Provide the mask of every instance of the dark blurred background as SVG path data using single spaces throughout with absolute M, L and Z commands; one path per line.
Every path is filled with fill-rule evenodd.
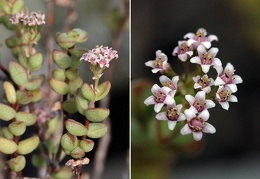
M 201 27 L 205 28 L 209 34 L 213 34 L 217 36 L 219 40 L 212 42 L 212 47 L 217 47 L 219 50 L 217 57 L 221 60 L 224 67 L 229 61 L 236 69 L 236 74 L 242 77 L 243 83 L 238 85 L 238 90 L 235 94 L 238 99 L 238 103 L 230 103 L 230 107 L 228 111 L 224 110 L 218 105 L 214 108 L 210 110 L 210 117 L 209 122 L 216 128 L 217 132 L 213 135 L 207 134 L 203 135 L 206 141 L 203 149 L 198 155 L 191 157 L 179 156 L 176 163 L 172 168 L 172 178 L 206 178 L 260 178 L 260 113 L 259 108 L 260 92 L 260 79 L 258 74 L 260 66 L 260 0 L 214 0 L 210 1 L 206 0 L 193 0 L 185 1 L 169 0 L 159 1 L 153 0 L 147 1 L 131 0 L 131 80 L 146 79 L 157 80 L 158 74 L 153 74 L 150 67 L 145 67 L 144 62 L 155 59 L 155 51 L 159 49 L 166 54 L 174 70 L 181 73 L 182 64 L 172 54 L 173 49 L 178 45 L 178 41 L 183 39 L 184 35 L 189 32 L 196 33 L 197 29 Z

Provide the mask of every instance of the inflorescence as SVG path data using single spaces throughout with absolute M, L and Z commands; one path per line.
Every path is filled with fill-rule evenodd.
M 232 64 L 228 62 L 224 69 L 221 60 L 216 57 L 219 49 L 211 46 L 211 41 L 218 41 L 218 37 L 214 35 L 208 35 L 206 29 L 202 28 L 199 28 L 196 33 L 188 33 L 185 35 L 183 40 L 178 41 L 178 46 L 173 49 L 172 55 L 177 57 L 184 65 L 184 70 L 185 74 L 182 76 L 177 75 L 172 69 L 167 56 L 161 50 L 157 50 L 155 60 L 146 61 L 145 65 L 152 68 L 152 73 L 159 73 L 162 75 L 158 78 L 162 86 L 161 88 L 158 84 L 154 84 L 151 89 L 152 95 L 147 98 L 144 102 L 147 105 L 154 105 L 154 109 L 157 114 L 156 117 L 159 120 L 164 120 L 168 121 L 168 128 L 173 131 L 178 121 L 185 121 L 183 126 L 180 131 L 181 135 L 191 134 L 192 132 L 194 140 L 199 141 L 202 139 L 203 132 L 212 134 L 216 132 L 216 128 L 207 122 L 210 116 L 208 109 L 215 107 L 217 103 L 225 110 L 229 110 L 229 102 L 238 102 L 237 98 L 234 94 L 238 90 L 236 85 L 242 83 L 242 78 L 238 75 L 235 74 L 235 70 Z M 209 72 L 213 67 L 217 73 L 215 80 L 209 77 Z M 189 62 L 197 65 L 192 75 L 189 71 Z

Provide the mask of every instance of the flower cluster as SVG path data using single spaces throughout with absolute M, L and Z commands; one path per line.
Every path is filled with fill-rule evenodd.
M 224 110 L 229 110 L 229 102 L 237 102 L 237 98 L 233 94 L 238 90 L 236 85 L 242 83 L 242 78 L 235 74 L 235 70 L 232 64 L 228 63 L 225 68 L 222 67 L 222 63 L 220 59 L 216 57 L 219 50 L 215 47 L 211 47 L 211 42 L 219 39 L 214 35 L 208 35 L 206 29 L 201 28 L 195 33 L 188 33 L 184 35 L 184 39 L 178 42 L 178 46 L 173 49 L 172 55 L 177 56 L 180 61 L 184 63 L 184 67 L 185 75 L 181 76 L 171 74 L 176 74 L 172 69 L 166 55 L 159 50 L 156 51 L 156 58 L 145 63 L 146 66 L 151 67 L 154 74 L 158 72 L 162 74 L 159 79 L 162 87 L 156 84 L 153 85 L 151 90 L 152 94 L 143 102 L 147 105 L 154 105 L 154 109 L 157 114 L 156 117 L 159 120 L 164 120 L 168 121 L 168 129 L 173 130 L 178 121 L 185 121 L 183 126 L 179 132 L 183 135 L 192 133 L 194 140 L 198 141 L 202 139 L 202 133 L 215 133 L 216 129 L 212 125 L 207 122 L 210 116 L 209 109 L 215 107 L 217 102 Z M 192 75 L 189 75 L 189 62 L 197 65 L 196 69 Z M 215 79 L 208 77 L 211 66 L 215 69 L 217 74 Z M 180 99 L 181 96 L 183 100 L 178 100 L 182 104 L 176 104 L 177 99 Z
M 16 25 L 20 23 L 20 22 L 25 26 L 36 26 L 36 25 L 40 26 L 44 24 L 45 24 L 45 14 L 43 12 L 39 11 L 40 12 L 31 12 L 31 14 L 30 15 L 26 15 L 22 12 L 20 12 L 14 15 L 10 20 L 12 24 Z
M 80 59 L 86 61 L 92 65 L 94 65 L 98 64 L 100 67 L 101 68 L 108 68 L 109 66 L 110 61 L 118 57 L 117 51 L 113 50 L 111 49 L 113 48 L 104 47 L 101 45 L 102 46 L 97 46 L 97 47 L 93 49 L 88 51 L 89 52 L 84 53 Z

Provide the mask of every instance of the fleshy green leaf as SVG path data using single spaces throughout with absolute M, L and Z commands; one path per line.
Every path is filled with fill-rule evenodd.
M 23 53 L 19 53 L 18 56 L 18 60 L 19 64 L 23 66 L 25 69 L 29 68 L 28 65 L 28 61 L 26 57 Z M 13 50 L 15 51 L 14 48 Z
M 22 0 L 17 0 L 13 3 L 12 7 L 11 14 L 15 14 L 22 10 L 22 9 L 24 5 L 24 1 Z
M 34 54 L 29 58 L 27 62 L 28 62 L 28 66 L 29 66 L 31 71 L 36 71 L 40 69 L 41 69 L 41 68 L 43 64 L 43 57 L 41 53 L 36 53 Z
M 98 138 L 102 137 L 106 134 L 107 130 L 107 125 L 103 123 L 89 123 L 88 129 L 87 136 L 91 138 Z
M 58 80 L 61 81 L 65 81 L 66 77 L 65 72 L 62 70 L 57 69 L 58 70 L 55 70 L 52 72 L 52 76 L 53 78 Z
M 16 92 L 17 100 L 18 103 L 23 105 L 30 104 L 28 103 L 32 102 L 33 97 L 32 93 L 29 92 L 25 90 L 20 90 Z
M 71 65 L 72 61 L 71 57 L 64 52 L 63 51 L 55 50 L 54 50 L 52 55 L 53 57 L 53 59 L 56 65 L 61 68 L 64 69 L 69 68 Z
M 26 128 L 26 126 L 24 122 L 20 122 L 16 121 L 17 122 L 13 122 L 8 125 L 8 128 L 11 133 L 16 136 L 20 136 L 25 132 Z
M 15 104 L 16 102 L 16 92 L 14 86 L 12 85 L 13 84 L 7 81 L 5 81 L 3 85 L 3 86 L 6 96 L 7 99 L 10 104 Z
M 68 49 L 72 47 L 76 44 L 76 42 L 70 38 L 68 36 L 66 33 L 62 33 L 58 32 L 57 34 L 56 32 L 56 37 L 55 39 L 57 44 L 64 49 Z
M 25 122 L 23 123 L 27 126 L 30 126 L 34 124 L 35 124 L 36 120 L 37 120 L 37 116 L 34 114 L 26 112 L 17 112 L 16 117 L 15 115 L 16 121 L 21 122 Z
M 108 81 L 106 81 L 102 83 L 98 86 L 98 91 L 96 95 L 96 101 L 100 100 L 107 96 L 107 95 L 109 92 L 111 87 L 111 83 Z
M 8 166 L 11 170 L 15 172 L 19 172 L 23 170 L 26 164 L 26 160 L 24 156 L 20 155 L 16 157 L 11 159 L 6 162 Z
M 85 115 L 85 110 L 87 110 L 89 105 L 89 101 L 87 99 L 86 100 L 82 94 L 81 90 L 79 89 L 78 89 L 75 95 L 76 105 L 77 108 L 79 113 L 83 115 Z
M 67 83 L 57 80 L 53 78 L 50 80 L 50 84 L 53 90 L 60 95 L 64 95 L 68 93 L 69 91 L 69 87 Z
M 76 28 L 72 29 L 72 30 L 68 32 L 68 37 L 72 39 L 73 40 L 78 43 L 82 43 L 86 41 L 88 39 L 88 35 L 86 31 L 83 30 L 78 28 Z
M 7 139 L 0 136 L 0 145 L 1 143 L 0 148 L 0 152 L 3 152 L 5 154 L 10 154 L 14 153 L 17 149 L 17 144 L 12 140 Z
M 56 172 L 55 173 L 53 172 L 51 179 L 71 179 L 73 175 L 72 172 L 72 171 L 69 167 L 65 166 L 66 167 L 62 167 Z
M 71 55 L 79 59 L 81 58 L 83 54 L 87 52 L 87 50 L 83 49 L 78 49 L 72 48 L 74 49 L 70 49 L 68 50 Z
M 8 121 L 15 117 L 16 113 L 16 111 L 11 107 L 2 103 L 0 103 L 0 119 L 5 120 L 3 121 Z
M 38 146 L 40 142 L 40 140 L 38 136 L 36 135 L 33 136 L 23 140 L 18 143 L 18 147 L 17 149 L 19 153 L 20 154 L 25 155 L 30 153 L 35 150 Z
M 93 88 L 90 84 L 86 83 L 84 83 L 81 88 L 82 95 L 87 99 L 91 101 L 95 101 L 96 97 L 96 94 Z
M 11 12 L 11 7 L 9 6 L 7 1 L 5 0 L 0 0 L 0 6 L 4 11 L 5 12 L 8 14 L 12 13 Z
M 7 47 L 12 48 L 16 46 L 20 45 L 21 41 L 16 35 L 15 35 L 8 37 L 5 41 L 5 45 L 6 43 Z
M 79 75 L 79 69 L 68 69 L 68 71 L 67 69 L 65 73 L 67 78 L 67 79 L 71 80 L 75 80 Z
M 32 102 L 35 102 L 33 103 L 40 101 L 42 97 L 42 94 L 40 89 L 35 89 L 37 90 L 33 90 L 29 92 L 33 95 Z
M 109 109 L 105 108 L 89 108 L 91 109 L 87 109 L 85 113 L 86 118 L 92 122 L 100 122 L 107 118 L 110 112 Z
M 79 142 L 79 147 L 85 152 L 90 152 L 94 147 L 94 142 L 92 140 L 88 139 L 84 139 Z
M 22 86 L 26 83 L 27 83 L 28 79 L 28 77 L 26 71 L 19 63 L 12 61 L 9 64 L 9 71 L 12 79 L 17 85 Z
M 66 125 L 66 128 L 70 134 L 77 136 L 82 136 L 87 134 L 88 132 L 86 127 L 82 124 L 74 120 L 70 119 L 69 118 L 66 122 L 65 127 Z
M 69 133 L 66 133 L 62 135 L 61 140 L 61 144 L 62 148 L 70 152 L 71 152 L 76 146 L 77 148 L 78 140 L 76 136 Z
M 9 131 L 8 127 L 3 127 L 2 130 L 3 137 L 7 139 L 13 140 L 13 134 Z
M 38 89 L 44 84 L 45 80 L 45 76 L 43 75 L 35 75 L 37 76 L 33 76 L 30 80 L 31 81 L 29 81 L 24 85 L 25 87 L 25 89 L 29 90 L 31 90 L 29 91 Z
M 76 102 L 74 98 L 70 98 L 72 99 L 69 99 L 62 103 L 62 108 L 67 112 L 70 114 L 76 113 L 78 110 L 76 104 Z
M 79 147 L 77 147 L 71 151 L 70 155 L 74 158 L 81 158 L 85 156 L 85 152 Z
M 70 89 L 69 90 L 69 94 L 73 95 L 76 91 L 76 90 L 82 86 L 83 82 L 82 78 L 80 77 L 79 77 L 74 80 L 69 81 L 69 85 L 68 83 Z

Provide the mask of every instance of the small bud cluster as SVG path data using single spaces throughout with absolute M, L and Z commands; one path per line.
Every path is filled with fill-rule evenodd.
M 210 116 L 208 109 L 215 107 L 215 103 L 220 104 L 223 109 L 228 110 L 229 108 L 229 102 L 237 102 L 237 98 L 233 94 L 238 90 L 236 85 L 242 83 L 242 78 L 236 74 L 233 66 L 230 62 L 223 69 L 221 60 L 215 57 L 219 50 L 215 47 L 211 47 L 211 42 L 219 39 L 214 35 L 208 35 L 206 29 L 201 28 L 195 33 L 188 33 L 184 36 L 184 40 L 178 41 L 178 46 L 174 48 L 172 55 L 177 57 L 184 65 L 184 70 L 185 74 L 182 76 L 177 75 L 172 69 L 168 61 L 168 57 L 160 50 L 156 50 L 156 58 L 145 63 L 146 66 L 151 67 L 154 74 L 158 72 L 162 74 L 159 79 L 162 87 L 156 84 L 153 85 L 151 90 L 152 94 L 143 102 L 147 105 L 154 105 L 154 109 L 157 114 L 156 117 L 159 120 L 164 120 L 168 121 L 168 126 L 170 130 L 174 129 L 178 121 L 185 121 L 184 125 L 180 131 L 181 134 L 184 135 L 192 133 L 194 140 L 198 141 L 202 139 L 202 133 L 215 133 L 216 129 L 212 125 L 207 122 Z M 189 75 L 189 62 L 197 65 L 196 69 L 192 75 Z M 217 73 L 215 79 L 208 77 L 211 66 L 215 69 Z M 176 104 L 177 101 L 182 104 Z M 180 100 L 180 97 L 185 99 Z
M 45 24 L 45 14 L 42 14 L 44 13 L 40 11 L 38 12 L 31 12 L 31 14 L 30 15 L 26 15 L 22 12 L 20 12 L 14 15 L 10 20 L 12 24 L 16 25 L 20 23 L 20 22 L 25 26 L 36 26 L 36 25 L 40 26 L 44 24 Z
M 113 48 L 105 47 L 101 46 L 95 46 L 97 47 L 93 49 L 88 51 L 89 52 L 84 53 L 80 59 L 86 61 L 92 65 L 94 65 L 98 64 L 100 67 L 101 68 L 108 68 L 109 66 L 110 61 L 114 59 L 117 59 L 118 57 L 117 51 L 113 50 L 111 49 Z

